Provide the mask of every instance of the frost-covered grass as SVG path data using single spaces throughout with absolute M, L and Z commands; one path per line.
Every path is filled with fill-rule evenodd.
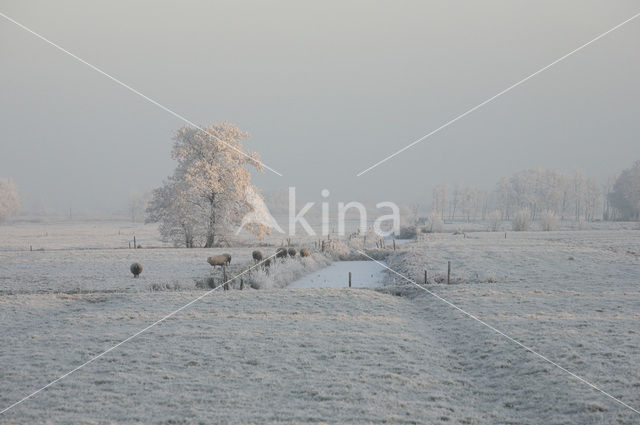
M 384 422 L 409 423 L 464 419 L 476 424 L 478 413 L 467 403 L 456 401 L 455 373 L 447 371 L 446 350 L 434 340 L 419 308 L 406 300 L 368 290 L 307 289 L 299 290 L 243 291 L 213 292 L 209 297 L 93 363 L 0 417 L 2 423 L 313 423 Z M 0 403 L 3 407 L 189 301 L 194 295 L 184 292 L 145 294 L 25 295 L 0 298 L 1 310 L 14 319 L 2 324 L 5 347 L 0 353 Z
M 447 260 L 452 262 L 453 285 L 435 284 L 430 280 L 429 289 L 491 325 L 511 336 L 636 408 L 640 407 L 640 373 L 637 368 L 640 357 L 640 286 L 639 231 L 565 231 L 561 232 L 523 232 L 503 234 L 475 233 L 467 236 L 435 235 L 426 241 L 408 244 L 387 259 L 391 267 L 422 283 L 426 266 L 430 277 L 446 276 Z M 461 366 L 459 384 L 491 397 L 509 413 L 498 422 L 506 422 L 509 418 L 515 423 L 638 423 L 638 415 L 620 406 L 559 370 L 541 361 L 494 332 L 471 320 L 436 298 L 397 278 L 390 292 L 410 294 L 423 308 L 436 333 L 444 336 Z
M 213 269 L 206 261 L 207 257 L 225 252 L 232 253 L 232 263 L 228 273 L 229 277 L 247 267 L 252 261 L 250 248 L 214 249 L 185 249 L 163 248 L 159 249 L 118 250 L 108 249 L 84 250 L 47 250 L 43 252 L 0 252 L 0 293 L 82 292 L 145 292 L 170 287 L 176 287 L 186 290 L 195 288 L 197 281 L 211 277 L 218 281 L 222 279 L 222 272 L 220 268 Z M 128 269 L 133 262 L 142 263 L 144 270 L 136 280 Z
M 490 218 L 483 220 L 476 220 L 468 221 L 457 218 L 455 221 L 446 220 L 441 229 L 435 231 L 438 233 L 452 233 L 457 231 L 468 232 L 487 232 L 491 231 L 502 232 L 513 230 L 513 220 L 500 220 L 494 221 Z M 629 230 L 640 230 L 640 223 L 636 222 L 589 222 L 572 220 L 568 219 L 562 220 L 558 219 L 554 230 L 565 231 L 597 230 L 602 231 Z M 530 230 L 535 231 L 545 231 L 544 217 L 534 222 L 530 223 Z
M 0 225 L 0 251 L 30 250 L 30 246 L 34 250 L 85 249 L 123 249 L 133 245 L 133 237 L 136 236 L 136 242 L 144 247 L 171 247 L 172 245 L 161 241 L 157 226 L 153 224 L 132 223 L 125 221 L 97 221 L 93 222 L 69 221 L 45 221 L 33 223 L 19 223 L 8 225 Z
M 321 422 L 396 423 L 536 424 L 541 423 L 637 423 L 639 416 L 424 292 L 391 278 L 382 292 L 366 289 L 277 289 L 329 260 L 313 256 L 314 266 L 306 268 L 299 258 L 275 265 L 271 290 L 252 290 L 245 279 L 245 290 L 217 291 L 0 417 L 0 423 L 313 423 Z M 640 286 L 640 231 L 509 232 L 505 241 L 503 233 L 433 234 L 425 242 L 408 242 L 385 254 L 389 265 L 421 282 L 425 264 L 431 277 L 446 273 L 447 261 L 452 261 L 455 285 L 430 284 L 428 288 L 638 409 L 640 405 Z M 0 409 L 12 403 L 204 293 L 196 283 L 211 277 L 219 283 L 222 273 L 205 263 L 207 256 L 229 251 L 233 257 L 230 275 L 252 263 L 250 248 L 204 250 L 161 248 L 136 250 L 118 249 L 0 252 Z M 145 266 L 141 278 L 133 279 L 128 268 L 134 260 Z M 339 273 L 340 286 L 346 286 L 346 277 Z M 326 268 L 305 275 L 322 276 Z M 263 248 L 265 256 L 276 250 Z
M 640 242 L 640 231 L 617 230 L 612 231 L 508 232 L 505 240 L 505 233 L 485 232 L 474 232 L 466 235 L 440 234 L 431 234 L 424 240 L 400 245 L 400 249 L 386 257 L 390 267 L 420 282 L 424 282 L 424 269 L 428 271 L 429 283 L 446 283 L 447 261 L 452 263 L 452 283 L 484 283 L 499 282 L 503 283 L 560 281 L 565 285 L 574 281 L 578 284 L 604 279 L 610 280 L 612 276 L 622 274 L 626 280 L 639 264 Z

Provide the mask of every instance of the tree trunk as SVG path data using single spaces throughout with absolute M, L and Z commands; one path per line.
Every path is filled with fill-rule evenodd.
M 215 243 L 215 225 L 216 221 L 215 210 L 215 193 L 210 199 L 210 210 L 209 221 L 207 230 L 207 234 L 205 248 L 212 248 Z

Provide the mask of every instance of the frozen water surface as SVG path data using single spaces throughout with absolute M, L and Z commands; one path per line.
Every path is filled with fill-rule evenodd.
M 348 287 L 348 277 L 350 271 L 352 274 L 352 287 L 359 288 L 374 288 L 382 285 L 384 281 L 384 267 L 377 263 L 372 261 L 342 261 L 333 263 L 327 267 L 312 273 L 290 284 L 288 288 L 294 289 L 299 288 L 341 288 Z

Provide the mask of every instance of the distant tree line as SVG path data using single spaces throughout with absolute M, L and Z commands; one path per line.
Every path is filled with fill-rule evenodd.
M 443 220 L 491 220 L 514 220 L 518 214 L 521 221 L 525 213 L 531 221 L 540 220 L 548 223 L 554 219 L 579 221 L 608 220 L 640 220 L 640 160 L 631 167 L 622 171 L 616 178 L 610 179 L 602 186 L 594 179 L 583 176 L 579 171 L 569 174 L 558 170 L 528 169 L 500 179 L 492 192 L 471 186 L 464 186 L 459 183 L 450 188 L 447 183 L 435 186 L 432 196 L 432 213 L 436 214 Z

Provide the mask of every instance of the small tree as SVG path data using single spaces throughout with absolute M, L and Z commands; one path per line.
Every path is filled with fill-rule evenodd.
M 191 248 L 202 245 L 202 235 L 205 231 L 203 224 L 206 220 L 203 210 L 197 202 L 197 196 L 184 181 L 171 176 L 163 185 L 152 192 L 152 198 L 147 208 L 147 216 L 146 223 L 155 222 L 160 223 L 159 230 L 164 241 L 173 241 L 175 246 L 182 246 Z
M 12 179 L 0 179 L 0 223 L 6 220 L 17 213 L 21 204 L 18 189 Z
M 524 209 L 517 212 L 512 222 L 512 227 L 514 231 L 525 231 L 529 229 L 530 221 L 530 217 L 531 213 L 528 210 Z
M 428 233 L 442 232 L 443 227 L 443 223 L 440 212 L 434 209 L 427 218 L 427 222 L 426 229 Z
M 636 220 L 640 218 L 640 161 L 636 161 L 631 168 L 624 169 L 613 185 L 613 190 L 607 196 L 612 207 L 620 213 L 620 217 L 625 220 Z

